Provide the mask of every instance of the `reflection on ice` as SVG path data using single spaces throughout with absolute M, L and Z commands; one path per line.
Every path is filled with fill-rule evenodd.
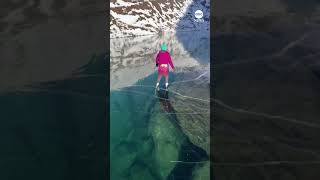
M 209 65 L 209 40 L 208 34 L 199 32 L 184 32 L 185 37 L 180 34 L 179 41 L 175 34 L 168 33 L 163 36 L 158 35 L 150 36 L 132 37 L 111 39 L 111 55 L 110 60 L 111 78 L 110 76 L 111 84 L 111 90 L 126 87 L 135 84 L 140 79 L 142 79 L 150 75 L 156 71 L 155 60 L 155 56 L 159 49 L 161 43 L 165 41 L 168 45 L 168 49 L 172 56 L 174 63 L 177 68 L 176 71 L 181 72 L 185 68 L 196 67 L 200 65 Z M 187 43 L 183 45 L 181 43 L 181 39 L 183 39 L 183 44 L 185 41 L 189 41 L 193 43 Z

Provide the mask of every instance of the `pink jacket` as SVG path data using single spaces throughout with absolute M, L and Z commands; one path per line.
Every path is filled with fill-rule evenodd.
M 171 59 L 170 53 L 166 51 L 159 51 L 159 53 L 157 55 L 156 60 L 156 64 L 160 65 L 163 64 L 170 64 L 171 68 L 174 69 L 174 67 L 173 63 Z

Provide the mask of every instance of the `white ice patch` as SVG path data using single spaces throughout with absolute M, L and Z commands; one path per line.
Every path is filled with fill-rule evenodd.
M 119 7 L 127 7 L 135 4 L 136 3 L 126 2 L 125 2 L 121 0 L 118 0 L 114 3 L 110 3 L 110 8 Z
M 139 17 L 140 16 L 128 15 L 123 15 L 117 14 L 111 11 L 111 15 L 116 19 L 127 24 L 131 25 L 135 24 L 137 20 Z

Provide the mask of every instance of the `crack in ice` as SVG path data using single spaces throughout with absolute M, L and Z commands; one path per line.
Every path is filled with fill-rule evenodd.
M 216 163 L 212 162 L 211 164 L 215 166 L 233 166 L 248 167 L 261 166 L 278 165 L 286 164 L 301 165 L 320 165 L 320 161 L 266 161 L 262 162 L 246 163 L 233 162 L 227 163 Z
M 277 115 L 271 115 L 269 114 L 256 112 L 243 109 L 235 108 L 231 106 L 226 104 L 220 100 L 216 99 L 213 99 L 213 101 L 222 106 L 232 111 L 240 113 L 252 114 L 253 115 L 265 117 L 271 119 L 278 119 L 286 121 L 293 123 L 302 125 L 315 128 L 320 128 L 320 125 L 315 123 L 306 122 L 291 118 L 289 118 Z

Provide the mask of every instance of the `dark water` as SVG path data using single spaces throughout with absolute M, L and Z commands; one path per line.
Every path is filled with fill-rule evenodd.
M 39 83 L 14 90 L 9 90 L 0 94 L 1 124 L 0 136 L 1 146 L 0 155 L 1 179 L 32 179 L 36 180 L 45 179 L 51 180 L 64 179 L 105 179 L 106 175 L 106 162 L 108 161 L 106 152 L 107 146 L 106 140 L 108 136 L 106 119 L 107 115 L 106 102 L 106 93 L 108 89 L 105 85 L 105 73 L 101 73 L 106 65 L 103 56 L 99 56 L 91 61 L 80 69 L 75 77 L 68 77 L 62 80 L 53 81 L 45 83 Z

